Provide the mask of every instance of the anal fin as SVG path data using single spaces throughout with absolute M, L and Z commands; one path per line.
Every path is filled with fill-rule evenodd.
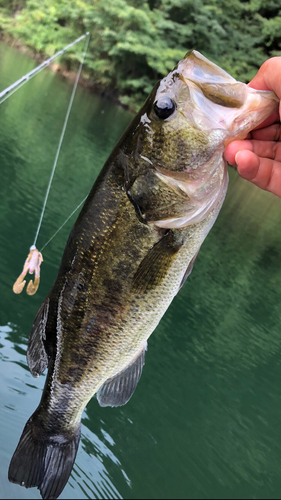
M 36 316 L 30 333 L 27 352 L 27 360 L 30 371 L 33 376 L 37 377 L 42 374 L 48 365 L 48 358 L 43 341 L 47 338 L 45 333 L 49 310 L 49 298 L 46 298 L 39 309 Z
M 134 361 L 123 370 L 115 376 L 107 380 L 100 388 L 97 393 L 97 398 L 100 406 L 105 407 L 107 406 L 116 407 L 124 405 L 129 401 L 135 390 L 141 376 L 142 370 L 145 363 L 145 352 L 147 348 L 147 342 L 136 359 L 134 357 Z

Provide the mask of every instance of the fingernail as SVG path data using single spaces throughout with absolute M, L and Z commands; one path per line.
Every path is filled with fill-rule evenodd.
M 239 160 L 239 156 L 241 152 L 242 151 L 238 151 L 235 156 L 235 160 L 236 168 L 238 166 Z

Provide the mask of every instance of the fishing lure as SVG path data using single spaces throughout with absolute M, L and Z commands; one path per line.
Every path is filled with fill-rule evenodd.
M 28 256 L 24 264 L 23 270 L 16 281 L 13 286 L 13 291 L 17 294 L 21 293 L 26 283 L 25 277 L 28 272 L 31 274 L 35 273 L 34 281 L 31 280 L 28 285 L 26 291 L 28 295 L 34 295 L 39 287 L 40 277 L 40 266 L 43 261 L 42 253 L 37 250 L 36 245 L 37 239 L 41 226 L 53 178 L 57 164 L 67 124 L 81 72 L 88 46 L 90 37 L 89 31 L 58 52 L 53 56 L 25 75 L 16 82 L 1 92 L 0 93 L 0 104 L 4 101 L 23 85 L 37 74 L 43 69 L 54 61 L 54 59 L 61 55 L 67 50 L 85 38 L 86 40 L 83 54 L 77 74 L 67 111 L 62 130 L 56 154 L 47 189 L 43 206 L 34 242 L 30 249 Z M 47 245 L 82 204 L 86 200 L 83 200 L 45 245 L 44 244 L 44 249 Z
M 15 282 L 13 286 L 13 291 L 17 294 L 21 293 L 26 283 L 25 276 L 26 278 L 27 273 L 31 274 L 35 274 L 33 282 L 31 279 L 27 286 L 26 291 L 28 295 L 34 295 L 39 287 L 40 279 L 40 266 L 43 261 L 43 257 L 41 252 L 36 249 L 35 245 L 30 246 L 30 251 L 26 260 L 24 264 L 23 270 Z

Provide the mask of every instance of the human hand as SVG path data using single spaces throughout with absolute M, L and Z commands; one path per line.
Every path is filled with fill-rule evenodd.
M 224 155 L 226 160 L 231 164 L 236 166 L 239 174 L 244 178 L 250 181 L 262 189 L 269 191 L 280 197 L 281 197 L 281 126 L 280 122 L 281 112 L 281 103 L 278 109 L 265 121 L 256 129 L 249 134 L 246 140 L 235 141 L 229 144 L 226 149 Z M 281 100 L 281 57 L 275 57 L 268 60 L 263 64 L 254 78 L 249 84 L 249 86 L 258 90 L 273 90 Z

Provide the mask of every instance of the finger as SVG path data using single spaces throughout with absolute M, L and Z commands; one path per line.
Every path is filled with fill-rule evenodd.
M 270 141 L 250 140 L 252 141 L 247 141 L 246 147 L 242 148 L 253 152 L 257 155 L 262 158 L 266 158 L 278 161 L 280 162 L 281 160 L 281 143 L 279 142 L 274 141 Z
M 250 140 L 236 140 L 238 141 L 234 141 L 228 145 L 224 152 L 224 156 L 226 160 L 230 165 L 235 165 L 236 167 L 236 163 L 235 158 L 237 153 L 242 150 L 246 150 L 253 151 L 252 141 Z
M 238 151 L 246 150 L 250 151 L 254 153 L 258 156 L 263 158 L 267 158 L 281 162 L 281 143 L 273 141 L 248 140 L 247 140 L 242 141 L 234 141 L 230 150 L 225 150 L 225 157 L 229 162 L 228 157 L 231 161 L 231 164 L 233 164 L 233 158 L 235 162 L 235 157 Z
M 280 79 L 281 65 L 281 57 L 274 57 L 267 60 L 260 68 L 258 72 L 249 84 L 249 86 L 258 90 L 272 90 L 276 93 L 279 98 L 281 98 L 281 83 Z
M 257 129 L 252 131 L 251 134 L 251 138 L 254 139 L 259 140 L 280 141 L 281 139 L 281 127 L 280 123 L 276 123 L 274 124 L 269 126 L 265 128 L 259 130 Z
M 260 68 L 258 72 L 249 84 L 249 86 L 258 90 L 271 90 L 275 92 L 277 96 L 281 99 L 281 82 L 280 78 L 281 66 L 281 57 L 274 57 L 267 60 Z M 276 116 L 276 112 L 271 115 L 266 121 L 261 124 L 258 128 L 265 127 L 269 125 L 275 121 L 279 121 L 281 116 L 281 105 L 280 103 L 278 113 L 280 118 L 274 119 L 274 115 Z
M 257 130 L 265 128 L 275 123 L 280 123 L 280 109 L 276 109 L 270 116 L 255 128 L 252 130 Z
M 236 155 L 235 159 L 237 166 L 237 170 L 242 177 L 250 181 L 260 188 L 269 191 L 278 196 L 281 197 L 281 163 L 275 160 L 259 157 L 250 151 L 239 151 Z

